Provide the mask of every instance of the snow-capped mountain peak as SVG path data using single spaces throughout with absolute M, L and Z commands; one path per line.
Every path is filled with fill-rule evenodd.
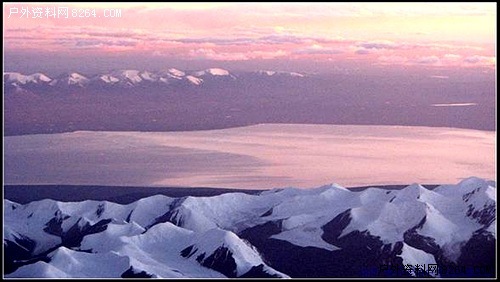
M 171 69 L 168 69 L 168 72 L 173 75 L 178 77 L 182 77 L 186 75 L 186 73 L 177 69 L 173 68 L 169 68 Z
M 118 70 L 120 71 L 115 71 L 111 73 L 114 77 L 118 78 L 122 83 L 125 83 L 129 85 L 132 85 L 140 83 L 143 79 L 141 78 L 140 73 L 138 70 Z
M 47 83 L 53 80 L 46 75 L 42 73 L 35 73 L 30 75 L 27 78 L 27 82 L 38 83 Z
M 195 85 L 200 85 L 203 81 L 203 79 L 199 78 L 189 75 L 185 77 L 187 78 L 186 79 L 191 83 Z
M 36 73 L 29 75 L 24 75 L 20 73 L 16 72 L 4 72 L 4 82 L 8 85 L 14 86 L 16 90 L 22 90 L 22 86 L 27 86 L 32 87 L 30 86 L 46 85 L 50 85 L 54 81 L 49 77 L 42 73 Z
M 76 81 L 84 80 L 88 79 L 86 77 L 78 73 L 74 72 L 69 74 L 69 77 Z
M 4 73 L 4 80 L 9 83 L 26 84 L 28 77 L 25 75 L 15 72 L 8 72 Z
M 264 70 L 260 70 L 258 71 L 257 72 L 257 73 L 263 75 L 272 76 L 276 74 L 277 73 L 276 71 Z
M 99 79 L 105 83 L 112 84 L 116 83 L 120 81 L 119 79 L 111 75 L 107 74 L 104 74 L 99 76 Z
M 217 68 L 210 68 L 206 70 L 206 72 L 213 75 L 226 76 L 230 74 L 228 70 Z
M 305 77 L 305 75 L 297 72 L 278 71 L 268 70 L 260 70 L 255 72 L 256 74 L 266 76 L 272 77 L 273 76 L 280 76 L 299 77 Z
M 144 71 L 139 74 L 140 78 L 141 78 L 146 81 L 155 81 L 157 79 L 156 75 L 148 71 Z
M 67 86 L 76 85 L 82 87 L 90 81 L 88 78 L 78 73 L 74 72 L 60 77 L 51 81 L 50 85 L 54 85 L 58 84 L 69 85 Z
M 215 76 L 229 76 L 230 74 L 231 73 L 227 70 L 219 68 L 211 68 L 204 70 L 195 72 L 193 75 L 196 76 L 212 75 Z

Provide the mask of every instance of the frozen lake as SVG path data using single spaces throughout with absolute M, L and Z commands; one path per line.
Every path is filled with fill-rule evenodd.
M 475 176 L 495 180 L 495 132 L 449 128 L 393 126 L 264 124 L 252 126 L 219 130 L 183 132 L 101 132 L 81 131 L 69 133 L 14 136 L 4 137 L 4 184 L 55 184 L 137 186 L 176 186 L 236 188 L 315 187 L 334 182 L 344 186 L 360 186 L 381 184 L 442 183 L 455 183 L 464 177 Z

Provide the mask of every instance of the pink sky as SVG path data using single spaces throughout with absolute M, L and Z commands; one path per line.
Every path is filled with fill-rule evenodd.
M 4 49 L 10 53 L 40 53 L 56 55 L 74 54 L 93 56 L 105 56 L 119 54 L 149 56 L 164 59 L 228 61 L 279 60 L 344 63 L 368 66 L 420 66 L 440 68 L 447 67 L 478 67 L 494 69 L 496 64 L 495 44 L 496 40 L 496 3 L 297 3 L 173 3 L 131 3 L 30 4 L 4 4 Z M 46 18 L 46 8 L 69 7 L 70 14 L 68 18 Z M 80 18 L 71 16 L 72 9 L 95 9 L 96 17 Z M 121 17 L 105 18 L 105 9 L 120 9 Z M 35 8 L 42 8 L 41 18 L 36 18 Z M 28 15 L 22 13 L 24 8 L 28 11 Z

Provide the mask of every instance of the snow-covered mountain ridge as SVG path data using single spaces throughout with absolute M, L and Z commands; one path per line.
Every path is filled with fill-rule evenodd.
M 468 178 L 455 185 L 444 185 L 431 190 L 415 184 L 399 190 L 371 188 L 355 192 L 334 184 L 307 190 L 289 188 L 268 190 L 256 195 L 229 193 L 211 197 L 190 197 L 174 198 L 158 195 L 142 199 L 127 205 L 103 201 L 61 202 L 47 199 L 22 205 L 4 199 L 4 240 L 6 277 L 290 277 L 359 277 L 366 269 L 386 265 L 434 264 L 460 266 L 495 265 L 496 219 L 496 182 L 476 178 Z M 429 277 L 447 277 L 446 274 L 424 272 Z M 414 276 L 409 272 L 401 276 Z
M 8 87 L 12 87 L 19 90 L 24 90 L 44 86 L 51 88 L 73 87 L 77 88 L 96 87 L 114 87 L 118 86 L 128 88 L 142 86 L 160 86 L 180 84 L 198 86 L 209 80 L 221 81 L 222 80 L 233 81 L 238 79 L 238 75 L 224 69 L 218 68 L 209 68 L 204 70 L 194 71 L 183 71 L 173 68 L 158 71 L 138 70 L 133 69 L 115 70 L 109 72 L 96 74 L 87 77 L 77 72 L 66 73 L 53 78 L 48 75 L 41 73 L 36 73 L 28 75 L 15 72 L 4 72 L 4 85 Z M 294 72 L 271 71 L 258 71 L 245 73 L 245 75 L 251 75 L 263 78 L 274 76 L 297 78 L 303 77 L 306 75 Z

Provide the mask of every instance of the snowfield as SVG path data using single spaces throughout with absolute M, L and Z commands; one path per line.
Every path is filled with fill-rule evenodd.
M 172 198 L 160 195 L 148 197 L 126 205 L 103 201 L 59 202 L 47 199 L 22 205 L 4 199 L 4 240 L 6 277 L 54 278 L 115 277 L 199 278 L 238 277 L 358 277 L 364 268 L 388 264 L 397 266 L 422 264 L 463 265 L 472 267 L 471 263 L 489 266 L 495 265 L 496 221 L 496 183 L 472 176 L 455 185 L 443 185 L 431 190 L 415 183 L 400 190 L 374 188 L 352 191 L 335 184 L 312 189 L 271 189 L 256 195 L 229 193 L 211 197 L 192 197 Z M 424 273 L 429 277 L 448 277 L 444 274 Z M 416 274 L 404 273 L 400 277 L 412 276 Z

